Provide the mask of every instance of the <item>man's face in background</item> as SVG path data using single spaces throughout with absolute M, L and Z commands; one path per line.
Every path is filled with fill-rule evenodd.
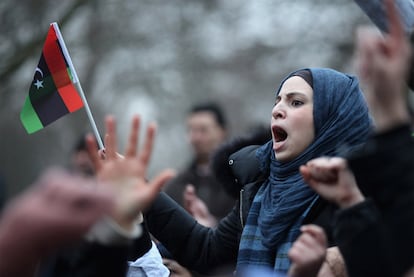
M 226 136 L 225 130 L 220 126 L 215 117 L 213 113 L 206 111 L 201 111 L 193 113 L 188 116 L 187 121 L 188 138 L 197 158 L 203 160 L 208 159 L 211 154 L 224 140 Z

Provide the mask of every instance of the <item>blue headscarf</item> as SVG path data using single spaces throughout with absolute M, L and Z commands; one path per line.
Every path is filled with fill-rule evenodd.
M 278 261 L 279 256 L 283 256 L 288 261 L 286 254 L 291 244 L 301 232 L 299 230 L 303 220 L 319 196 L 305 183 L 299 171 L 299 167 L 311 159 L 323 156 L 338 156 L 343 148 L 354 148 L 364 143 L 372 130 L 372 122 L 369 115 L 367 106 L 356 77 L 338 72 L 331 69 L 315 68 L 297 70 L 289 74 L 282 82 L 276 94 L 278 95 L 283 84 L 288 78 L 297 75 L 298 71 L 309 70 L 312 76 L 313 96 L 313 113 L 315 137 L 313 142 L 298 156 L 294 160 L 287 162 L 281 162 L 276 160 L 273 149 L 273 142 L 270 141 L 258 149 L 256 155 L 260 162 L 262 171 L 269 172 L 269 176 L 257 193 L 251 207 L 240 243 L 238 266 L 255 264 L 273 266 L 280 270 L 287 270 L 290 263 Z M 279 253 L 282 248 L 284 253 Z

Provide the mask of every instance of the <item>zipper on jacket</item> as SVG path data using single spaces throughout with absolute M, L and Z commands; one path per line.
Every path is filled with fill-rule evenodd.
M 243 213 L 243 195 L 244 189 L 241 189 L 240 192 L 239 209 L 239 213 L 240 221 L 242 229 L 244 228 Z

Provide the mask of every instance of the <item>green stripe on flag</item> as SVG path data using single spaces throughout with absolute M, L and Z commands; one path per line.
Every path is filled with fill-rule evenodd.
M 41 122 L 35 110 L 34 110 L 30 100 L 29 97 L 27 97 L 24 104 L 23 108 L 20 114 L 20 118 L 22 123 L 26 130 L 29 134 L 33 133 L 43 128 L 44 127 Z
M 73 81 L 73 76 L 72 72 L 68 66 L 67 68 L 68 74 L 71 81 L 73 84 L 74 79 Z

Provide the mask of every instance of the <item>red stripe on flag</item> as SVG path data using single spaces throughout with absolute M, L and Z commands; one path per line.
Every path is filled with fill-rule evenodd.
M 63 55 L 58 42 L 57 36 L 53 27 L 51 26 L 47 35 L 45 43 L 43 49 L 43 54 L 47 65 L 55 83 L 56 87 L 59 88 L 68 84 L 72 82 L 70 78 L 67 70 L 67 66 Z
M 77 110 L 82 107 L 83 107 L 83 103 L 82 100 L 73 84 L 71 84 L 61 87 L 58 88 L 58 91 L 67 108 L 69 112 L 73 112 Z

